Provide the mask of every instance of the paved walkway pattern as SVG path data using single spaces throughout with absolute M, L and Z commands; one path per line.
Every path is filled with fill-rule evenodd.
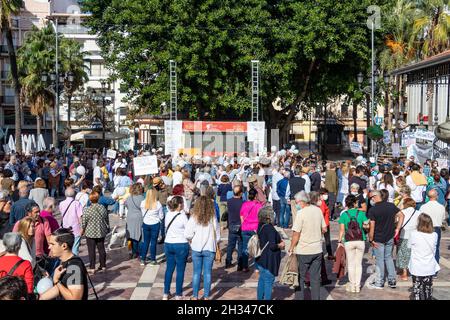
M 138 259 L 130 260 L 127 247 L 116 247 L 107 252 L 107 271 L 94 274 L 92 279 L 100 299 L 127 300 L 161 300 L 163 294 L 165 267 L 163 245 L 158 245 L 158 260 L 163 262 L 157 266 L 140 266 Z M 336 282 L 336 275 L 331 273 L 332 261 L 325 260 L 329 278 L 333 283 L 321 288 L 321 300 L 409 300 L 410 295 L 411 279 L 407 281 L 397 280 L 397 289 L 391 289 L 387 286 L 382 290 L 369 289 L 367 285 L 373 275 L 371 272 L 374 261 L 370 256 L 367 243 L 363 263 L 363 279 L 364 285 L 359 294 L 346 292 L 344 286 L 347 281 L 347 276 Z M 237 272 L 235 268 L 224 270 L 224 256 L 222 264 L 214 263 L 212 279 L 211 299 L 231 300 L 229 299 L 255 300 L 258 276 L 253 267 L 249 273 Z M 450 295 L 450 232 L 446 231 L 442 233 L 440 270 L 438 278 L 434 280 L 434 298 L 439 299 L 449 299 Z M 293 290 L 286 286 L 279 284 L 276 279 L 273 295 L 273 299 L 280 300 L 292 300 L 295 296 Z M 192 294 L 192 282 L 193 267 L 192 263 L 188 263 L 186 268 L 183 294 L 187 300 Z M 331 222 L 333 250 L 337 247 L 338 226 L 337 222 Z M 111 226 L 125 227 L 125 222 L 112 213 L 110 217 Z M 87 248 L 83 239 L 79 254 L 84 261 L 88 263 Z M 227 237 L 227 230 L 222 232 L 221 248 L 225 256 Z M 291 231 L 279 229 L 288 247 Z M 175 272 L 174 274 L 171 291 L 175 293 Z M 286 253 L 283 252 L 281 271 L 286 260 Z M 94 299 L 93 292 L 90 288 L 90 299 Z M 309 290 L 307 289 L 304 296 L 308 297 Z M 236 253 L 234 253 L 234 264 L 236 260 Z

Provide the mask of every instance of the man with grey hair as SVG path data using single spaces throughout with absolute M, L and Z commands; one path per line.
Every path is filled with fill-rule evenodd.
M 11 210 L 9 218 L 9 223 L 11 227 L 15 225 L 15 223 L 25 217 L 27 213 L 25 209 L 26 206 L 30 203 L 36 203 L 35 201 L 28 199 L 29 192 L 28 191 L 28 187 L 24 186 L 19 189 L 19 200 L 14 203 L 11 208 Z
M 434 231 L 438 234 L 438 240 L 436 245 L 436 249 L 435 256 L 437 262 L 439 263 L 440 257 L 440 251 L 439 251 L 441 236 L 441 228 L 445 219 L 445 207 L 438 202 L 438 197 L 439 197 L 437 189 L 432 189 L 428 191 L 429 201 L 420 207 L 420 212 L 428 214 L 431 218 L 433 222 Z
M 18 256 L 19 252 L 22 242 L 22 238 L 20 234 L 16 232 L 8 232 L 3 237 L 3 243 L 4 249 L 0 250 L 6 252 L 0 259 L 0 277 L 3 277 L 7 275 L 20 277 L 24 279 L 27 285 L 28 293 L 30 295 L 33 291 L 33 272 L 31 263 L 27 260 L 25 260 Z
M 11 155 L 10 158 L 9 162 L 5 165 L 4 170 L 9 169 L 13 174 L 14 175 L 10 178 L 12 179 L 16 182 L 19 181 L 18 167 L 17 162 L 17 158 L 15 155 Z
M 292 228 L 293 234 L 290 248 L 288 252 L 290 256 L 293 252 L 297 255 L 300 279 L 299 280 L 299 289 L 297 297 L 301 300 L 304 300 L 305 281 L 307 270 L 310 274 L 311 300 L 320 300 L 320 275 L 322 256 L 322 236 L 327 230 L 326 224 L 321 209 L 314 205 L 311 205 L 311 197 L 304 190 L 295 195 L 296 203 L 301 207 L 301 211 L 296 218 Z
M 273 165 L 272 174 L 272 186 L 271 190 L 272 200 L 272 204 L 275 214 L 275 225 L 279 225 L 280 223 L 280 197 L 278 196 L 277 189 L 277 183 L 281 180 L 283 179 L 283 168 L 279 169 L 279 165 L 277 163 Z
M 65 192 L 66 199 L 59 204 L 59 208 L 62 218 L 61 227 L 67 228 L 71 228 L 75 237 L 75 241 L 72 249 L 74 254 L 78 256 L 78 251 L 80 243 L 81 237 L 81 217 L 83 208 L 81 203 L 75 199 L 75 191 L 72 187 L 68 187 Z

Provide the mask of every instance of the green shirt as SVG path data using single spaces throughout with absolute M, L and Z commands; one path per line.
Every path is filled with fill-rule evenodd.
M 343 224 L 345 227 L 345 233 L 348 229 L 348 225 L 350 222 L 349 214 L 351 218 L 355 218 L 358 211 L 357 209 L 351 209 L 342 212 L 339 219 L 339 224 Z M 369 219 L 367 217 L 365 212 L 360 210 L 357 217 L 357 221 L 361 229 L 364 242 L 366 239 L 366 233 L 364 232 L 363 225 L 364 222 L 368 222 Z M 344 232 L 344 237 L 341 241 L 345 242 L 345 234 Z

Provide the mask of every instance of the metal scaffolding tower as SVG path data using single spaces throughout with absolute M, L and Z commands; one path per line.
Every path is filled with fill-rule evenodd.
M 259 65 L 260 61 L 258 60 L 253 60 L 251 61 L 252 83 L 252 106 L 251 113 L 252 111 L 251 121 L 259 121 Z
M 175 61 L 173 60 L 169 60 L 170 68 L 169 69 L 170 75 L 170 120 L 177 120 L 177 76 L 176 69 L 177 65 Z

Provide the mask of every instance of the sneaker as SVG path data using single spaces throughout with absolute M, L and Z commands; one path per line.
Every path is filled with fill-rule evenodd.
M 175 298 L 175 300 L 184 300 L 183 297 L 184 296 L 180 296 L 176 295 Z
M 370 283 L 368 286 L 368 288 L 373 289 L 383 289 L 384 287 L 384 285 L 379 285 L 375 283 Z
M 345 286 L 345 290 L 348 292 L 354 292 L 353 287 L 351 284 L 352 283 L 347 283 Z
M 170 294 L 164 294 L 162 300 L 169 300 Z
M 144 260 L 140 260 L 140 264 L 141 266 L 145 266 L 146 264 Z
M 352 292 L 356 293 L 360 293 L 360 286 L 359 285 L 353 288 L 355 290 Z
M 396 287 L 396 280 L 388 280 L 388 286 L 393 289 L 397 288 Z
M 153 260 L 152 262 L 151 260 L 149 264 L 153 266 L 159 265 L 159 263 L 158 262 Z

